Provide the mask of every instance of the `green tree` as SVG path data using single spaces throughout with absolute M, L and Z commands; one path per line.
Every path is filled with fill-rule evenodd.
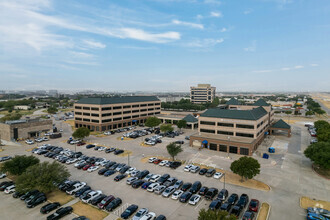
M 304 114 L 307 116 L 315 115 L 314 114 L 314 112 L 310 110 L 311 111 L 308 111 Z
M 50 106 L 47 110 L 48 113 L 51 114 L 56 114 L 58 110 L 55 106 L 51 105 L 53 106 Z
M 199 212 L 198 220 L 236 220 L 237 218 L 233 215 L 231 215 L 229 216 L 228 212 L 224 211 L 216 210 L 215 211 L 210 209 L 206 210 L 203 207 Z
M 34 156 L 25 156 L 27 155 L 20 156 L 18 155 L 16 156 L 10 160 L 5 162 L 2 166 L 1 169 L 2 172 L 7 172 L 13 175 L 20 175 L 24 172 L 25 172 L 27 168 L 34 165 L 39 163 L 40 161 L 39 159 Z
M 74 133 L 71 135 L 76 139 L 84 139 L 84 138 L 89 136 L 90 134 L 90 130 L 88 128 L 84 127 L 79 127 L 81 128 L 76 129 Z
M 285 111 L 285 114 L 289 115 L 292 114 L 292 111 Z
M 236 174 L 237 174 L 242 177 L 242 181 L 244 181 L 244 177 L 247 181 L 247 179 L 251 179 L 255 176 L 260 173 L 260 166 L 259 162 L 255 159 L 251 157 L 244 156 L 235 161 L 231 163 L 230 169 Z
M 326 113 L 325 111 L 320 108 L 316 108 L 315 110 L 314 108 L 314 112 L 320 115 L 322 115 Z
M 169 154 L 172 158 L 174 162 L 175 156 L 176 156 L 181 152 L 183 151 L 181 147 L 181 145 L 178 145 L 174 143 L 171 143 L 166 146 L 166 147 Z
M 305 156 L 310 159 L 316 164 L 325 169 L 330 169 L 330 142 L 318 142 L 308 146 L 307 148 L 304 152 Z
M 163 132 L 170 132 L 174 130 L 174 129 L 171 124 L 164 124 L 160 125 L 160 130 Z
M 42 192 L 46 193 L 50 192 L 56 188 L 55 184 L 62 182 L 70 176 L 68 169 L 63 165 L 55 161 L 51 163 L 47 162 L 40 163 L 30 167 L 21 175 L 17 178 L 16 185 L 16 190 L 21 192 L 25 192 L 34 189 L 36 189 Z
M 150 117 L 146 119 L 145 125 L 148 127 L 154 127 L 158 126 L 161 122 L 161 120 L 156 117 Z
M 314 126 L 317 130 L 321 129 L 326 128 L 330 129 L 330 125 L 327 121 L 323 120 L 319 120 L 315 122 L 314 121 Z
M 5 117 L 0 118 L 0 122 L 2 122 L 14 120 L 18 120 L 23 116 L 19 113 L 18 113 L 14 112 L 16 113 L 11 113 L 4 116 Z
M 187 124 L 188 123 L 184 120 L 179 120 L 181 121 L 178 121 L 177 126 L 181 131 L 181 128 L 186 128 Z

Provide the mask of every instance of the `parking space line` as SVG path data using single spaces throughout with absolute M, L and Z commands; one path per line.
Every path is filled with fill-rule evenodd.
M 199 204 L 195 207 L 195 211 L 200 205 L 201 204 L 202 204 L 204 200 L 203 198 L 200 202 L 199 200 Z

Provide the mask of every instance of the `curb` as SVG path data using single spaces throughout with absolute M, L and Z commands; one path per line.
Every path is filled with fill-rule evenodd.
M 324 176 L 323 176 L 317 172 L 315 171 L 314 164 L 312 164 L 312 171 L 315 173 L 319 176 L 327 180 L 330 180 L 330 178 L 328 178 Z
M 271 205 L 268 203 L 267 203 L 269 206 L 268 214 L 267 215 L 266 220 L 268 220 L 271 209 Z

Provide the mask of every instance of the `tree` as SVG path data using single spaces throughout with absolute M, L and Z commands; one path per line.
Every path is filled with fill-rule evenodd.
M 18 155 L 16 156 L 10 160 L 5 162 L 1 168 L 2 173 L 3 172 L 7 172 L 13 175 L 20 175 L 24 172 L 25 172 L 28 167 L 38 164 L 40 161 L 39 159 L 34 156 L 25 156 L 27 155 L 19 156 Z
M 187 124 L 188 123 L 184 120 L 179 120 L 181 121 L 178 121 L 177 126 L 181 131 L 181 128 L 186 128 Z
M 316 108 L 315 110 L 314 108 L 314 112 L 321 115 L 325 114 L 326 112 L 320 108 Z
M 84 127 L 79 127 L 81 128 L 76 129 L 74 133 L 71 135 L 76 139 L 84 139 L 84 138 L 89 136 L 90 134 L 90 130 L 88 128 Z
M 247 181 L 247 179 L 251 179 L 255 176 L 260 173 L 260 166 L 259 162 L 255 159 L 251 157 L 244 156 L 237 160 L 233 162 L 232 163 L 230 167 L 231 170 L 236 174 L 237 174 L 242 177 L 242 181 L 244 181 L 244 177 Z
M 61 183 L 70 176 L 68 169 L 63 165 L 55 161 L 51 163 L 45 162 L 29 167 L 24 173 L 17 178 L 16 185 L 16 190 L 20 192 L 25 192 L 34 189 L 36 189 L 42 192 L 47 193 L 55 189 L 56 189 L 56 183 Z
M 154 127 L 158 126 L 161 122 L 161 120 L 156 117 L 150 117 L 146 120 L 145 125 L 148 127 Z
M 323 120 L 319 120 L 315 122 L 314 123 L 314 127 L 318 130 L 324 128 L 329 128 L 330 130 L 330 125 L 327 121 Z
M 50 106 L 47 110 L 48 113 L 51 114 L 56 114 L 58 110 L 55 106 Z
M 325 169 L 330 169 L 330 142 L 318 142 L 308 146 L 307 148 L 304 152 L 305 156 L 310 159 L 316 164 Z
M 174 162 L 175 156 L 176 156 L 181 152 L 183 151 L 181 147 L 181 145 L 178 145 L 174 143 L 171 143 L 166 146 L 166 147 L 169 154 L 173 159 Z
M 285 114 L 289 115 L 292 114 L 292 111 L 285 111 Z
M 314 112 L 312 111 L 308 111 L 304 114 L 307 116 L 315 115 L 314 114 Z
M 161 125 L 160 126 L 160 130 L 163 132 L 172 132 L 174 129 L 171 124 L 163 124 Z
M 216 210 L 210 210 L 212 209 L 205 210 L 203 207 L 199 212 L 198 220 L 236 220 L 237 218 L 233 215 L 228 216 L 228 212 L 224 211 Z

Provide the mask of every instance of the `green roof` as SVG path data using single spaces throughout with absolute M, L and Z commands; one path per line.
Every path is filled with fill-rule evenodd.
M 241 105 L 241 103 L 235 98 L 231 98 L 230 100 L 226 102 L 226 105 Z
M 184 120 L 189 123 L 194 123 L 198 122 L 198 119 L 193 116 L 194 115 L 189 114 L 182 119 L 183 120 Z
M 90 98 L 84 98 L 80 99 L 77 103 L 82 104 L 92 104 L 99 105 L 114 104 L 127 103 L 144 102 L 157 101 L 161 101 L 155 96 L 122 96 L 120 97 L 108 97 Z
M 291 126 L 281 119 L 279 120 L 272 125 L 271 128 L 288 129 L 292 128 L 291 127 Z
M 259 107 L 251 110 L 247 110 L 227 109 L 221 109 L 217 108 L 209 109 L 203 113 L 202 112 L 201 117 L 206 117 L 225 118 L 235 119 L 248 120 L 257 120 L 267 114 L 267 112 L 263 107 Z
M 263 99 L 259 99 L 254 103 L 251 105 L 256 106 L 268 106 L 271 104 L 269 104 Z

